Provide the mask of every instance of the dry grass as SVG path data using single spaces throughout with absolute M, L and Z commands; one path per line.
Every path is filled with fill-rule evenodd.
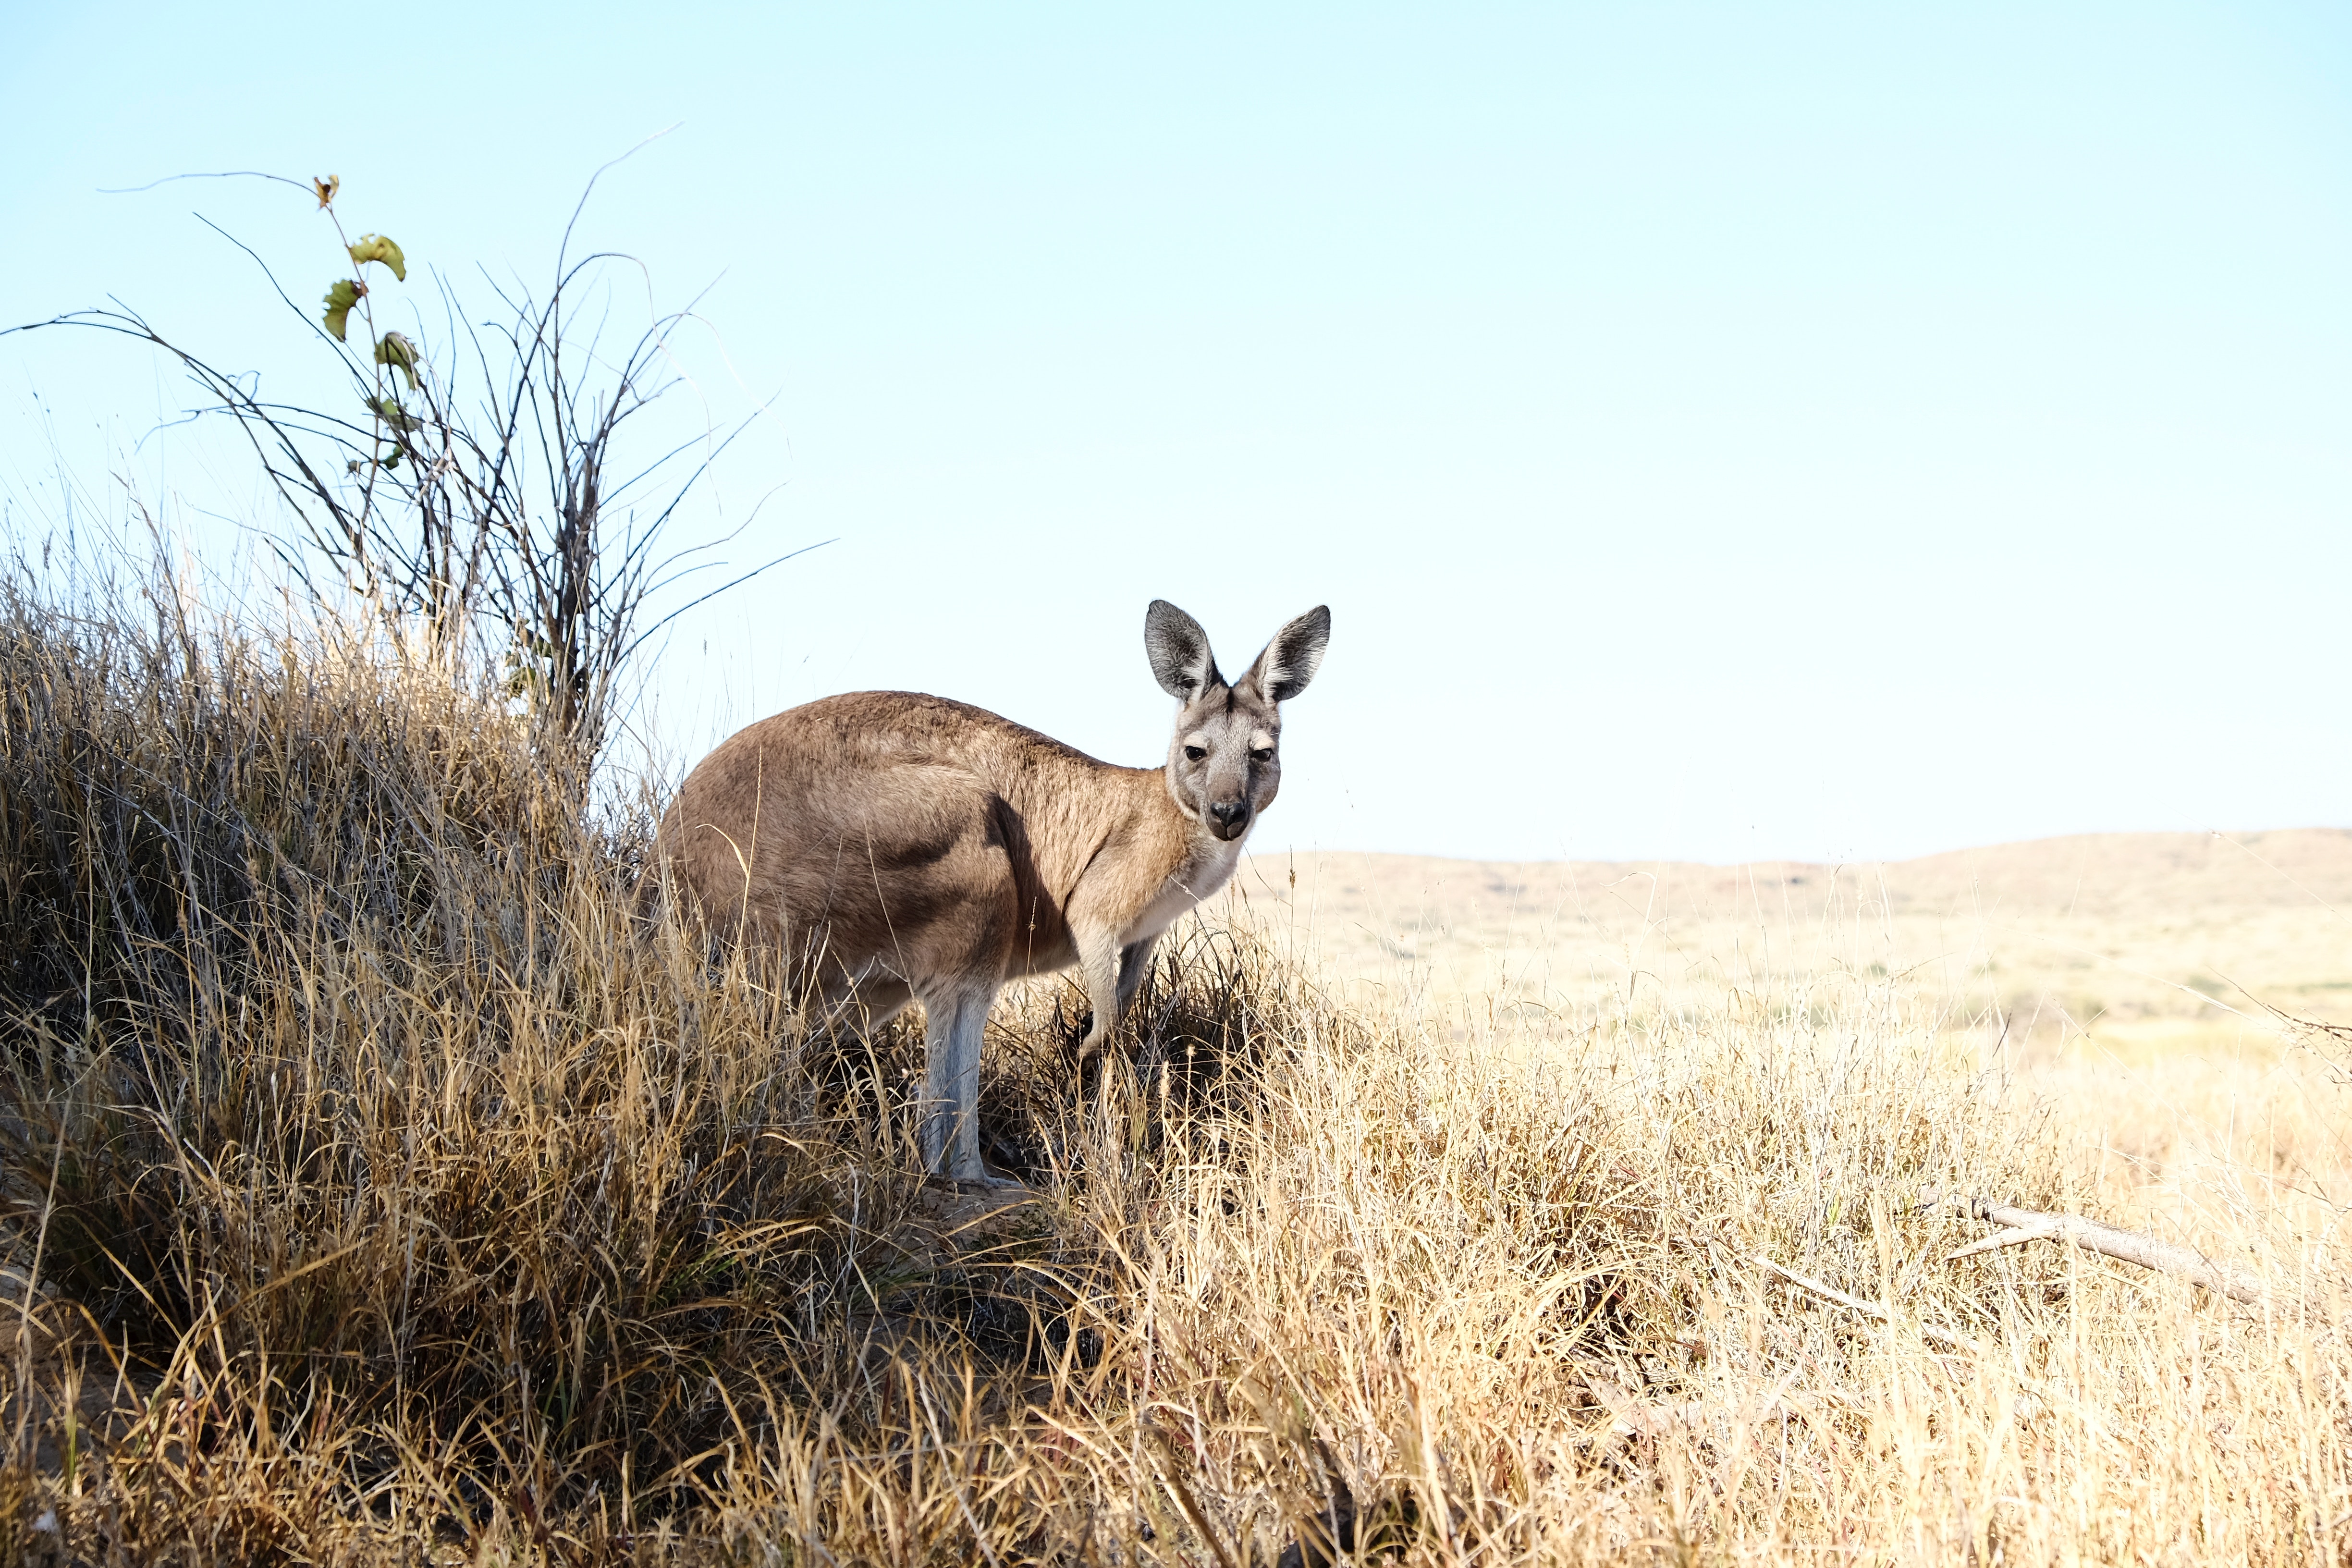
M 1937 1011 L 1861 973 L 1804 978 L 1669 1013 L 1552 1016 L 1540 1040 L 1332 998 L 1248 929 L 1194 930 L 1137 1011 L 1132 1068 L 1080 1089 L 1059 1059 L 1046 987 L 999 1013 L 983 1106 L 995 1152 L 1034 1174 L 1039 1201 L 989 1215 L 930 1195 L 908 1173 L 906 1031 L 861 1047 L 809 1037 L 772 975 L 622 919 L 643 809 L 570 814 L 491 697 L 319 638 L 256 637 L 47 601 L 22 581 L 0 616 L 0 868 L 9 898 L 0 1071 L 12 1331 L 0 1548 L 37 1561 L 1255 1563 L 1322 1561 L 1335 1534 L 1358 1556 L 1419 1562 L 2352 1562 L 2352 1366 L 2341 1258 L 2343 1080 L 2310 1056 L 2277 1056 L 2269 1130 L 2118 1154 L 2015 1107 Z M 1913 1204 L 1950 1186 L 2169 1227 L 2271 1282 L 2272 1307 L 2234 1309 L 2164 1279 L 2043 1247 L 1940 1263 L 1976 1226 Z M 1761 1257 L 1891 1309 L 1885 1324 L 1776 1281 Z

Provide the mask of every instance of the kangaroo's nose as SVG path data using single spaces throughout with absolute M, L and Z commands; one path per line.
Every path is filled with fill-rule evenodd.
M 1209 816 L 1218 827 L 1230 829 L 1246 820 L 1250 807 L 1245 800 L 1227 803 L 1213 803 L 1208 808 Z

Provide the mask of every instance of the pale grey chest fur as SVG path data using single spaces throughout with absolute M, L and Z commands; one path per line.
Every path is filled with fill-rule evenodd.
M 1193 853 L 1165 882 L 1119 939 L 1122 946 L 1155 938 L 1183 914 L 1223 887 L 1236 868 L 1245 838 L 1220 843 L 1204 836 L 1195 843 Z

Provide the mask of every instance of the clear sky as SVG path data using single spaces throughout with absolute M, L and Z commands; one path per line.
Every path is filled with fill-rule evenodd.
M 184 182 L 131 196 L 98 193 L 191 170 L 341 174 L 346 224 L 385 232 L 478 300 L 480 268 L 539 280 L 589 173 L 657 129 L 679 126 L 604 178 L 583 234 L 643 260 L 615 309 L 700 301 L 712 331 L 687 353 L 712 418 L 775 398 L 714 489 L 745 561 L 836 540 L 684 622 L 652 670 L 651 723 L 681 762 L 740 722 L 825 691 L 906 686 L 976 700 L 1113 761 L 1157 762 L 1170 716 L 1139 646 L 1144 604 L 1168 596 L 1202 619 L 1233 669 L 1287 616 L 1328 601 L 1336 630 L 1321 677 L 1287 711 L 1285 794 L 1253 843 L 1519 858 L 1863 858 L 2081 830 L 2351 825 L 2352 11 L 2336 5 L 1125 6 L 54 6 L 0 0 L 0 325 L 120 297 L 194 347 L 299 394 L 312 353 L 208 217 L 258 250 L 307 301 L 335 270 L 331 238 L 297 193 L 256 182 Z M 20 540 L 57 522 L 61 473 L 100 499 L 121 474 L 231 578 L 231 517 L 262 509 L 234 448 L 162 425 L 190 399 L 173 374 L 131 347 L 47 332 L 0 340 L 0 499 Z

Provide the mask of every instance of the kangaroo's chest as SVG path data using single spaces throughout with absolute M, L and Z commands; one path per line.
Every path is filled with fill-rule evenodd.
M 1226 885 L 1237 866 L 1244 840 L 1199 846 L 1155 890 L 1122 935 L 1122 946 L 1155 938 L 1178 919 Z

